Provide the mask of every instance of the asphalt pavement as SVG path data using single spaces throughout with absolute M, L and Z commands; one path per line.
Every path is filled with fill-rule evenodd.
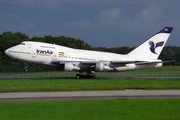
M 25 102 L 44 101 L 65 101 L 84 100 L 95 100 L 114 99 L 179 99 L 180 97 L 180 90 L 119 90 L 115 91 L 82 91 L 64 92 L 30 92 L 12 93 L 0 93 L 0 102 Z

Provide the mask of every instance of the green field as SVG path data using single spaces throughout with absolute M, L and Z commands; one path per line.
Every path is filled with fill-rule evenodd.
M 180 99 L 160 100 L 130 100 L 122 99 L 120 100 L 105 100 L 83 101 L 71 101 L 49 102 L 39 102 L 17 103 L 0 103 L 0 111 L 1 109 L 0 118 L 2 120 L 179 120 L 180 116 Z
M 180 77 L 180 66 L 163 66 L 163 67 L 148 69 L 137 70 L 124 72 L 97 72 L 95 73 L 98 78 L 105 77 Z M 51 72 L 34 72 L 22 73 L 24 72 L 19 73 L 13 72 L 15 73 L 0 73 L 0 78 L 30 78 L 47 77 L 51 78 L 54 77 L 74 77 L 75 79 L 75 74 L 76 76 L 77 72 L 70 72 L 58 71 L 55 71 Z
M 8 80 L 0 80 L 0 92 L 35 92 L 54 91 L 78 91 L 97 90 L 116 90 L 135 89 L 141 89 L 150 90 L 155 89 L 159 90 L 166 89 L 180 89 L 180 80 L 178 79 L 169 79 L 165 80 L 157 79 L 78 79 L 38 79 L 15 79 L 11 80 L 7 79 Z
M 11 103 L 0 103 L 0 120 L 145 120 L 179 120 L 180 116 L 180 99 L 173 99 L 137 100 L 119 99 L 117 100 L 100 100 L 78 101 L 69 101 L 47 102 L 33 102 Z M 102 79 L 100 77 L 180 77 L 180 67 L 169 67 L 165 66 L 160 68 L 140 70 L 127 72 L 113 73 L 97 73 L 97 75 L 100 79 L 2 79 L 0 81 L 0 93 L 9 92 L 32 92 L 55 91 L 77 91 L 100 90 L 114 90 L 137 89 L 146 89 L 144 90 L 157 89 L 159 90 L 164 89 L 168 90 L 171 89 L 180 89 L 180 79 L 165 79 L 167 80 L 159 79 Z M 13 78 L 20 77 L 73 77 L 77 72 L 45 72 L 39 73 L 30 73 L 26 74 L 22 73 L 1 73 L 0 76 Z
M 180 79 L 168 79 L 164 80 L 160 79 L 150 79 L 146 78 L 142 79 L 101 79 L 104 77 L 115 77 L 113 78 L 120 77 L 180 77 L 180 66 L 163 66 L 163 67 L 151 69 L 138 70 L 134 71 L 123 72 L 113 73 L 99 73 L 97 72 L 96 74 L 99 79 L 52 79 L 50 78 L 61 77 L 70 77 L 75 76 L 76 72 L 62 72 L 58 71 L 56 72 L 26 73 L 15 73 L 12 74 L 8 73 L 1 73 L 1 76 L 12 78 L 25 77 L 29 78 L 37 77 L 37 79 L 1 79 L 0 82 L 0 92 L 34 92 L 39 91 L 37 92 L 50 91 L 75 91 L 96 90 L 115 90 L 136 89 L 147 89 L 145 90 L 154 89 L 159 89 L 157 90 L 166 89 L 180 89 Z M 38 77 L 51 77 L 48 79 L 38 79 Z

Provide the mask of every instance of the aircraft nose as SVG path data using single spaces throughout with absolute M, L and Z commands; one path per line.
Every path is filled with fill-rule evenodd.
M 9 49 L 7 49 L 3 52 L 8 56 L 9 52 Z
M 17 56 L 10 51 L 14 50 L 11 48 L 9 48 L 5 50 L 4 53 L 8 56 L 12 58 L 16 57 Z

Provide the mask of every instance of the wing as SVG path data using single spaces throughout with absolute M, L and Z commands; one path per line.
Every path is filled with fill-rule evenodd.
M 56 65 L 57 69 L 59 67 L 61 67 L 62 70 L 69 71 L 97 71 L 101 72 L 106 71 L 112 72 L 110 71 L 116 72 L 118 70 L 122 69 L 129 70 L 128 66 L 131 65 L 137 66 L 148 65 L 155 65 L 159 63 L 172 62 L 174 61 L 160 61 L 162 60 L 154 61 L 137 61 L 133 60 L 135 61 L 52 61 L 52 64 Z

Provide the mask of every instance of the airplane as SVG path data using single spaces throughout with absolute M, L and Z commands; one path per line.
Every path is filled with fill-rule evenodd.
M 5 50 L 5 54 L 10 57 L 14 59 L 25 63 L 25 67 L 24 69 L 27 73 L 27 64 L 34 64 L 39 65 L 50 66 L 62 71 L 77 71 L 76 78 L 96 78 L 95 72 L 118 72 L 134 70 L 141 69 L 159 67 L 161 67 L 163 63 L 168 61 L 163 61 L 158 58 L 174 27 L 165 27 L 157 33 L 147 40 L 141 44 L 129 53 L 127 54 L 119 54 L 107 52 L 101 52 L 97 51 L 85 50 L 75 49 L 59 45 L 47 43 L 38 42 L 30 41 L 25 41 L 15 46 Z

